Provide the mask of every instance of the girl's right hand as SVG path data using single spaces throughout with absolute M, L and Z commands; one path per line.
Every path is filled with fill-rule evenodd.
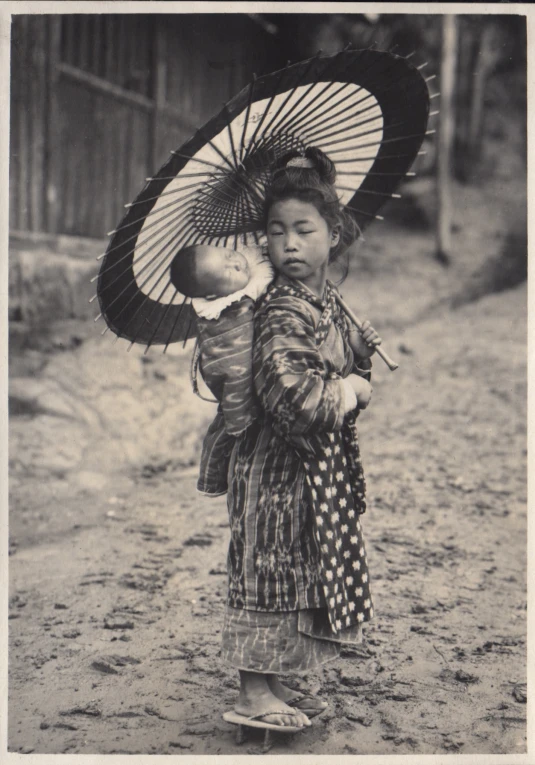
M 370 383 L 362 377 L 355 374 L 351 374 L 346 378 L 351 385 L 357 397 L 358 405 L 360 408 L 365 409 L 370 402 L 373 389 Z

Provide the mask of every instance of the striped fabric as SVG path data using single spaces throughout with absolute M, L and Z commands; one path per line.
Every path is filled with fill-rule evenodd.
M 202 493 L 211 496 L 218 496 L 227 492 L 228 471 L 230 456 L 235 440 L 234 436 L 244 431 L 259 412 L 253 388 L 252 361 L 254 301 L 246 296 L 239 301 L 229 304 L 216 320 L 197 317 L 197 327 L 201 374 L 206 384 L 219 402 L 218 413 L 209 428 L 203 441 L 197 489 Z
M 330 600 L 324 588 L 327 584 L 326 561 L 317 524 L 318 508 L 307 479 L 320 471 L 318 447 L 331 433 L 344 450 L 338 467 L 344 474 L 344 485 L 353 482 L 348 468 L 347 445 L 342 435 L 344 424 L 344 393 L 342 379 L 356 369 L 349 344 L 347 323 L 332 300 L 321 301 L 292 281 L 279 277 L 277 283 L 269 288 L 255 315 L 255 336 L 253 363 L 255 386 L 264 411 L 238 439 L 231 460 L 228 502 L 231 533 L 229 552 L 229 607 L 269 613 L 330 607 Z M 359 522 L 359 545 L 350 544 L 347 565 L 356 564 L 367 589 L 359 595 L 354 591 L 359 584 L 356 580 L 346 607 L 350 620 L 337 627 L 334 611 L 331 618 L 331 628 L 334 632 L 357 624 L 372 617 L 366 557 Z M 336 547 L 336 541 L 344 532 L 342 526 L 356 526 L 365 499 L 354 496 L 351 490 L 346 507 L 333 508 L 329 516 L 337 531 L 333 555 L 340 556 L 347 550 Z M 368 603 L 350 611 L 349 600 L 363 596 Z M 361 471 L 358 448 L 351 450 L 354 468 Z M 334 609 L 343 609 L 345 603 L 337 603 L 336 591 Z M 334 576 L 339 576 L 335 565 Z
M 220 402 L 227 432 L 233 436 L 244 431 L 258 413 L 253 389 L 252 368 L 253 322 L 254 301 L 246 297 L 240 301 L 232 304 L 215 321 L 197 317 L 197 333 L 201 358 L 201 372 L 204 380 L 216 399 Z
M 358 644 L 362 642 L 362 631 L 360 625 L 348 630 L 337 639 L 332 636 L 327 609 L 309 609 L 283 613 L 279 612 L 267 613 L 226 607 L 222 636 L 221 658 L 227 664 L 237 669 L 263 673 L 283 673 L 304 672 L 336 658 L 340 655 L 341 644 Z

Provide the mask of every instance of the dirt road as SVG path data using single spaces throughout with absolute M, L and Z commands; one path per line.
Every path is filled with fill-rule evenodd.
M 237 747 L 233 729 L 220 718 L 237 697 L 237 676 L 218 659 L 228 534 L 224 499 L 208 501 L 195 494 L 195 458 L 199 435 L 212 410 L 188 403 L 187 380 L 173 376 L 178 356 L 142 364 L 138 356 L 120 362 L 134 375 L 145 377 L 144 386 L 118 389 L 111 353 L 103 340 L 89 339 L 67 353 L 58 352 L 41 372 L 38 354 L 21 353 L 15 375 L 15 414 L 11 427 L 11 494 L 9 750 L 17 752 L 60 753 L 256 754 L 260 738 Z M 526 459 L 525 286 L 480 300 L 453 313 L 447 310 L 388 338 L 389 351 L 401 362 L 395 376 L 376 362 L 373 405 L 360 419 L 361 444 L 368 483 L 369 507 L 364 523 L 376 612 L 363 647 L 296 682 L 329 700 L 329 709 L 307 732 L 276 741 L 272 754 L 520 753 L 525 751 L 526 611 Z M 97 367 L 109 369 L 109 379 L 99 378 L 93 400 L 84 387 Z M 150 430 L 134 417 L 140 403 L 152 410 Z M 178 385 L 182 396 L 181 409 L 172 410 Z

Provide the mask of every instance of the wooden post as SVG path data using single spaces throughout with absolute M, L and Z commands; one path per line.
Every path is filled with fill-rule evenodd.
M 163 160 L 160 154 L 161 121 L 164 116 L 167 92 L 167 30 L 165 24 L 165 17 L 160 18 L 156 14 L 153 18 L 154 28 L 154 81 L 152 97 L 154 104 L 153 108 L 151 138 L 150 165 L 147 169 L 149 174 L 155 171 L 157 167 Z
M 476 67 L 473 79 L 473 89 L 470 107 L 469 136 L 468 142 L 469 154 L 472 165 L 476 165 L 481 156 L 482 146 L 482 131 L 484 107 L 484 99 L 487 80 L 498 60 L 500 51 L 499 47 L 494 40 L 494 28 L 492 22 L 486 21 L 480 36 L 479 54 L 476 60 Z
M 60 161 L 58 154 L 61 149 L 61 129 L 58 105 L 58 88 L 61 38 L 61 18 L 58 14 L 48 18 L 48 51 L 47 74 L 47 110 L 45 143 L 44 184 L 46 216 L 46 232 L 51 233 L 58 233 L 59 203 L 59 183 Z
M 438 152 L 438 176 L 437 180 L 438 204 L 437 248 L 436 255 L 437 259 L 445 264 L 449 263 L 451 252 L 451 228 L 452 210 L 450 181 L 451 183 L 451 167 L 452 145 L 454 130 L 454 120 L 453 105 L 457 51 L 457 29 L 455 15 L 444 15 L 442 19 L 441 85 L 441 112 L 439 129 Z

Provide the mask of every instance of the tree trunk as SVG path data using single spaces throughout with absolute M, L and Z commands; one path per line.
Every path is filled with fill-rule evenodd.
M 437 180 L 438 206 L 437 246 L 436 257 L 445 264 L 449 263 L 451 252 L 451 222 L 452 216 L 451 193 L 451 166 L 452 144 L 454 132 L 454 103 L 455 75 L 457 55 L 457 35 L 456 18 L 452 15 L 444 15 L 442 23 L 441 80 L 441 107 L 438 147 L 438 176 Z
M 481 157 L 482 147 L 482 129 L 484 109 L 484 99 L 486 82 L 496 63 L 498 55 L 498 50 L 494 44 L 494 30 L 492 24 L 487 22 L 482 31 L 479 43 L 479 54 L 476 60 L 476 66 L 473 79 L 473 88 L 470 109 L 470 114 L 468 138 L 468 155 L 473 169 Z

